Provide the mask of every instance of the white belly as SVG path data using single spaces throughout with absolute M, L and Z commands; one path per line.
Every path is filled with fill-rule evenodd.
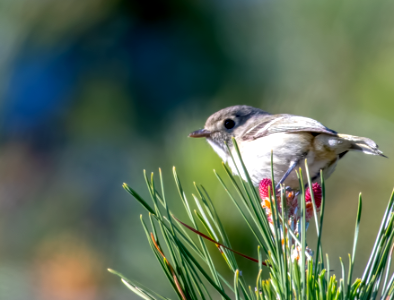
M 276 183 L 280 180 L 289 168 L 292 162 L 301 160 L 296 169 L 292 171 L 285 181 L 285 186 L 289 186 L 294 189 L 299 189 L 299 181 L 295 171 L 301 167 L 302 169 L 304 184 L 306 184 L 307 180 L 305 168 L 305 154 L 308 163 L 309 171 L 311 177 L 315 176 L 329 163 L 329 159 L 316 160 L 312 145 L 312 135 L 305 133 L 277 133 L 248 142 L 241 142 L 240 150 L 242 158 L 254 185 L 257 186 L 263 178 L 271 178 L 271 150 L 273 153 L 274 177 Z M 228 162 L 234 174 L 239 175 L 234 164 L 230 158 Z M 243 179 L 246 180 L 246 177 L 238 160 L 236 159 L 237 165 Z M 233 156 L 237 157 L 234 149 Z

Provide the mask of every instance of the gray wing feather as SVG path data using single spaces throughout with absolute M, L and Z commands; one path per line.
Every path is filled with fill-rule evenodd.
M 270 118 L 266 119 L 253 127 L 247 130 L 242 137 L 243 140 L 251 140 L 263 137 L 271 134 L 285 132 L 306 132 L 323 133 L 331 135 L 337 135 L 337 132 L 331 130 L 315 120 L 305 117 L 290 115 L 281 114 L 283 115 L 271 115 Z

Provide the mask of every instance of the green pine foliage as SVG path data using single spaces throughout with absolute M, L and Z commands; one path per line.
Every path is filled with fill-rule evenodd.
M 223 166 L 228 178 L 224 179 L 215 171 L 215 175 L 258 243 L 258 258 L 256 266 L 256 281 L 247 283 L 240 273 L 231 244 L 211 199 L 203 186 L 195 184 L 196 194 L 191 197 L 199 210 L 191 211 L 190 200 L 186 196 L 175 168 L 173 174 L 180 198 L 185 208 L 189 221 L 189 229 L 173 215 L 166 200 L 162 175 L 159 169 L 159 187 L 157 187 L 153 175 L 149 178 L 144 172 L 145 178 L 152 202 L 152 206 L 127 184 L 122 185 L 148 212 L 148 218 L 141 217 L 141 222 L 152 251 L 178 298 L 184 300 L 211 299 L 219 297 L 223 299 L 267 300 L 288 299 L 317 299 L 321 300 L 354 299 L 394 299 L 394 274 L 389 274 L 393 247 L 394 229 L 394 191 L 389 201 L 369 259 L 362 277 L 351 282 L 357 245 L 359 227 L 362 209 L 362 198 L 360 194 L 356 221 L 352 254 L 346 267 L 341 259 L 342 273 L 341 279 L 330 273 L 330 264 L 328 254 L 324 257 L 321 245 L 321 238 L 324 218 L 325 190 L 324 180 L 321 173 L 322 200 L 320 214 L 316 213 L 315 200 L 311 191 L 317 235 L 317 244 L 315 257 L 311 257 L 306 250 L 305 191 L 301 168 L 299 172 L 300 186 L 299 203 L 300 209 L 299 234 L 290 228 L 285 209 L 279 209 L 278 201 L 271 201 L 272 215 L 272 223 L 271 227 L 264 211 L 261 206 L 259 195 L 252 183 L 240 156 L 235 140 L 233 140 L 240 162 L 239 168 L 247 175 L 247 182 L 235 177 L 224 163 Z M 169 299 L 111 269 L 111 273 L 117 274 L 128 288 L 144 299 Z M 217 271 L 214 261 L 207 248 L 207 244 L 214 242 L 234 276 L 233 282 L 229 282 Z M 301 249 L 299 259 L 292 258 L 291 254 L 295 247 Z M 262 278 L 263 268 L 269 268 L 269 278 Z M 285 206 L 284 195 L 281 191 L 281 207 Z M 305 161 L 309 187 L 311 183 L 307 166 Z M 233 187 L 237 194 L 230 192 L 229 185 Z M 275 190 L 275 183 L 272 177 L 272 190 Z M 207 237 L 195 232 L 207 232 Z M 197 236 L 197 243 L 191 236 Z M 159 241 L 159 230 L 162 237 Z

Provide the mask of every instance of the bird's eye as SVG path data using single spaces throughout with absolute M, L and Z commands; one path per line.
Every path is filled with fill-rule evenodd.
M 230 129 L 231 129 L 235 126 L 235 122 L 234 121 L 230 119 L 226 119 L 224 122 L 224 124 L 225 128 Z

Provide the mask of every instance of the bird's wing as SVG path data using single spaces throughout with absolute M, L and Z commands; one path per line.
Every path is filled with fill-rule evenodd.
M 264 121 L 257 124 L 248 129 L 242 136 L 242 140 L 252 140 L 276 133 L 287 132 L 291 133 L 298 132 L 304 132 L 323 133 L 331 135 L 337 135 L 337 132 L 331 130 L 315 120 L 305 117 L 283 114 L 279 115 L 270 115 L 265 117 Z

